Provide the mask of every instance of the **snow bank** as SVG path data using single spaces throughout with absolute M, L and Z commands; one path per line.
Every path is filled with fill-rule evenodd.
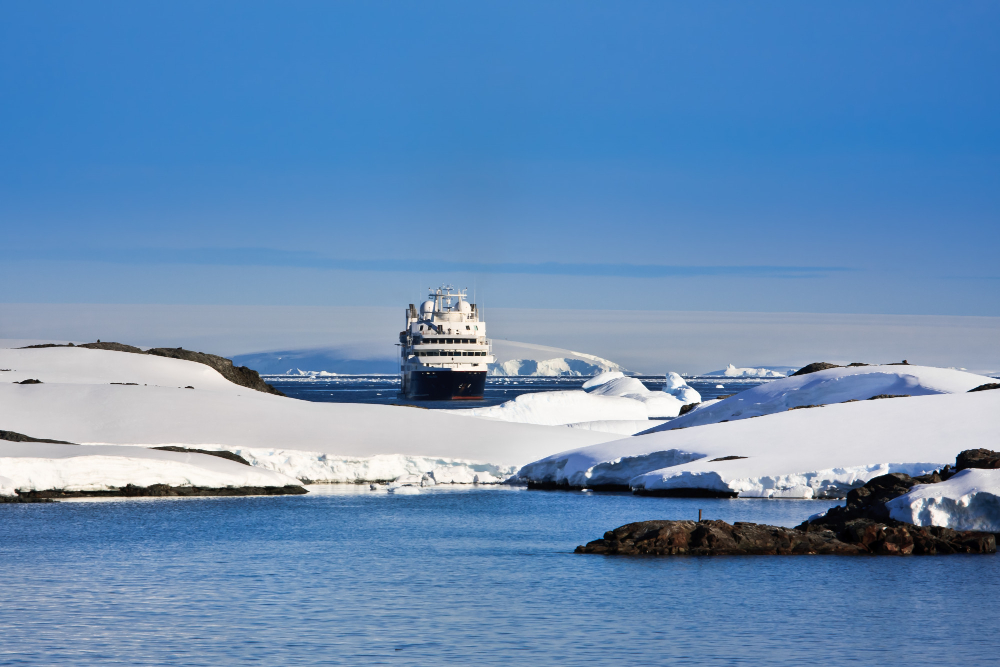
M 703 377 L 719 377 L 742 378 L 783 378 L 789 374 L 783 371 L 767 368 L 739 368 L 730 363 L 725 369 L 705 373 Z
M 994 445 L 1000 437 L 1000 392 L 982 392 L 973 394 L 935 395 L 902 399 L 857 402 L 781 413 L 758 419 L 735 421 L 679 430 L 669 430 L 590 446 L 550 456 L 523 467 L 517 477 L 530 482 L 565 484 L 578 487 L 613 484 L 651 492 L 669 492 L 687 489 L 703 489 L 721 493 L 735 493 L 742 497 L 838 497 L 874 477 L 891 472 L 902 472 L 912 475 L 925 474 L 953 460 L 960 450 Z
M 43 384 L 23 385 L 0 381 L 0 428 L 40 437 L 80 443 L 153 446 L 175 444 L 198 448 L 226 447 L 308 451 L 348 458 L 368 458 L 387 454 L 489 463 L 497 467 L 518 466 L 553 452 L 605 441 L 618 436 L 597 431 L 463 418 L 446 411 L 379 405 L 315 403 L 266 394 L 234 385 L 204 365 L 174 359 L 79 348 L 50 348 L 35 350 L 0 350 L 0 366 L 43 380 Z M 617 417 L 617 413 L 606 416 L 577 415 L 571 422 Z M 137 382 L 135 386 L 108 384 L 108 381 Z M 645 419 L 645 414 L 629 413 L 628 419 Z
M 651 391 L 638 379 L 625 376 L 620 370 L 602 373 L 583 384 L 583 390 L 554 391 L 523 394 L 498 406 L 455 411 L 463 415 L 514 422 L 550 425 L 563 425 L 598 422 L 629 422 L 647 419 L 662 419 L 676 417 L 685 404 L 700 401 L 700 395 L 675 373 L 669 374 L 667 384 L 661 392 Z M 616 428 L 614 432 L 623 433 Z
M 24 443 L 0 442 L 0 494 L 13 495 L 13 490 L 26 491 L 61 490 L 68 491 L 97 491 L 121 488 L 130 484 L 143 487 L 159 484 L 172 486 L 229 487 L 299 485 L 298 479 L 274 471 L 248 466 L 218 457 L 203 454 L 152 450 L 133 447 L 106 446 L 88 447 L 42 443 Z
M 794 407 L 840 403 L 850 400 L 864 400 L 881 394 L 914 396 L 951 393 L 964 393 L 975 387 L 994 380 L 988 377 L 951 369 L 916 366 L 886 365 L 829 369 L 805 375 L 785 378 L 751 388 L 710 406 L 694 411 L 653 429 L 657 431 L 745 419 L 786 411 Z
M 569 428 L 577 428 L 621 435 L 633 435 L 643 431 L 649 429 L 651 424 L 661 423 L 666 420 L 650 420 L 604 420 L 580 422 L 565 425 Z
M 450 411 L 458 415 L 525 424 L 560 425 L 589 421 L 647 420 L 648 414 L 646 407 L 642 402 L 619 396 L 593 395 L 583 391 L 569 390 L 530 393 L 519 395 L 515 399 L 496 406 Z
M 921 526 L 938 526 L 961 530 L 976 530 L 1000 533 L 1000 470 L 966 469 L 946 481 L 940 483 L 915 486 L 909 493 L 891 500 L 887 504 L 892 518 Z
M 462 460 L 388 454 L 369 457 L 353 457 L 298 450 L 212 446 L 211 449 L 223 449 L 237 453 L 254 466 L 277 472 L 309 484 L 335 483 L 396 482 L 413 476 L 438 484 L 500 483 L 510 477 L 517 471 L 515 466 L 503 466 Z

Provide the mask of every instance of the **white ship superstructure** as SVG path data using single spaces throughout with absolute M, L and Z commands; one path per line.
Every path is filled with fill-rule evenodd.
M 485 322 L 480 319 L 477 306 L 467 300 L 467 293 L 449 286 L 430 291 L 428 299 L 417 308 L 411 303 L 406 311 L 406 329 L 400 333 L 402 393 L 405 397 L 436 400 L 482 398 L 489 364 L 494 362 L 489 341 L 486 336 Z

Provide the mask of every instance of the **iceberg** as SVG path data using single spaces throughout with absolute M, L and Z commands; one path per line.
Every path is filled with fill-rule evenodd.
M 703 374 L 703 377 L 757 378 L 785 378 L 794 368 L 788 367 L 766 368 L 768 367 L 754 368 L 749 367 L 741 368 L 736 367 L 732 364 L 728 364 L 726 368 L 721 370 L 713 371 Z

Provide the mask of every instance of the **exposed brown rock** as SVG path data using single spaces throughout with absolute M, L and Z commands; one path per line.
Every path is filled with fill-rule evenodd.
M 242 457 L 233 452 L 225 450 L 207 450 L 191 448 L 187 448 L 178 446 L 158 446 L 151 449 L 166 451 L 190 453 L 196 453 L 219 457 L 249 466 L 252 465 Z
M 958 471 L 970 468 L 992 469 L 996 469 L 1000 468 L 1000 452 L 981 448 L 979 449 L 965 450 L 958 455 L 956 459 L 956 468 Z
M 12 431 L 0 430 L 0 440 L 4 440 L 14 442 L 30 442 L 56 444 L 60 444 L 75 445 L 75 443 L 57 440 L 36 438 Z
M 796 376 L 808 374 L 832 368 L 837 368 L 842 366 L 825 362 L 815 362 L 805 366 L 791 375 Z
M 968 391 L 968 393 L 990 390 L 1000 389 L 1000 383 L 988 383 L 976 387 Z

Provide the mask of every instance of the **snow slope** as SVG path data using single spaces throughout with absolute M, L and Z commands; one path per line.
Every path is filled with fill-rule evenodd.
M 737 493 L 742 497 L 836 497 L 878 475 L 896 471 L 918 476 L 952 461 L 961 449 L 994 446 L 1000 437 L 1000 391 L 968 394 L 938 395 L 838 404 L 680 430 L 669 430 L 576 449 L 545 458 L 523 467 L 517 475 L 527 481 L 557 483 L 575 486 L 624 485 L 647 491 L 702 489 L 723 493 Z M 746 457 L 741 459 L 713 460 L 731 456 Z
M 965 469 L 944 482 L 915 486 L 909 493 L 891 500 L 887 504 L 892 518 L 921 526 L 940 526 L 960 530 L 977 530 L 993 532 L 1000 532 L 1000 470 Z
M 651 430 L 667 430 L 744 419 L 782 412 L 794 407 L 839 403 L 851 400 L 864 400 L 881 394 L 914 396 L 951 393 L 964 393 L 975 387 L 995 380 L 988 377 L 951 369 L 917 366 L 885 365 L 829 369 L 805 375 L 785 378 L 749 389 L 726 399 L 687 414 Z
M 414 461 L 421 458 L 449 461 L 479 473 L 478 464 L 491 464 L 480 472 L 498 473 L 559 450 L 607 441 L 619 436 L 600 432 L 466 418 L 445 412 L 395 406 L 313 403 L 256 392 L 230 383 L 208 367 L 191 362 L 108 351 L 73 348 L 50 348 L 30 351 L 0 350 L 0 368 L 15 368 L 0 375 L 15 378 L 29 376 L 42 380 L 44 384 L 23 385 L 0 381 L 0 428 L 34 436 L 87 444 L 176 445 L 215 449 L 305 452 L 312 464 L 360 482 L 367 471 L 383 464 L 365 460 L 381 455 L 390 456 L 397 471 L 427 467 Z M 282 454 L 266 455 L 276 467 L 294 475 L 300 463 L 281 468 Z M 137 386 L 112 385 L 108 381 L 138 382 Z M 177 388 L 192 385 L 194 390 Z
M 112 383 L 136 383 L 142 385 L 177 388 L 190 386 L 203 390 L 236 394 L 251 391 L 229 381 L 209 366 L 177 359 L 84 348 L 59 347 L 34 349 L 0 349 L 0 383 L 8 384 L 29 379 L 38 379 L 44 383 L 86 385 L 108 385 Z
M 27 491 L 57 490 L 74 491 L 95 491 L 121 488 L 129 484 L 145 487 L 160 483 L 173 486 L 230 487 L 299 485 L 298 479 L 272 471 L 244 465 L 215 456 L 193 453 L 161 451 L 135 447 L 109 446 L 85 446 L 0 441 L 0 495 L 14 495 L 14 490 Z

